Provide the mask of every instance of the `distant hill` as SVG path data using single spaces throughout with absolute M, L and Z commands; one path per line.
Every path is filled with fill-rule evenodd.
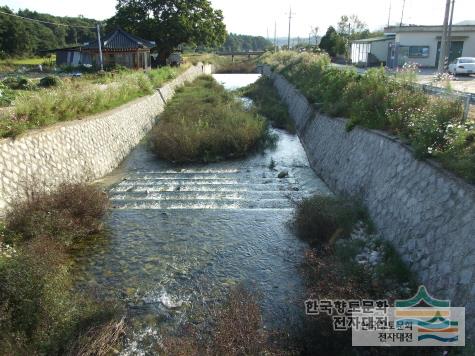
M 28 18 L 49 22 L 82 27 L 71 27 L 35 22 L 7 15 L 0 13 L 0 57 L 15 56 L 26 56 L 39 53 L 41 51 L 85 42 L 96 37 L 94 27 L 97 21 L 93 19 L 89 19 L 82 17 L 59 17 L 47 14 L 43 14 L 27 10 L 20 10 L 16 13 L 5 6 L 0 6 L 0 11 Z
M 296 44 L 300 44 L 303 45 L 301 46 L 308 45 L 309 41 L 308 37 L 304 38 L 305 37 L 292 37 L 291 40 L 291 47 L 298 45 Z M 288 42 L 288 37 L 281 37 L 277 38 L 277 44 L 279 47 L 283 46 L 287 46 Z M 310 40 L 310 44 L 314 45 L 315 43 L 315 38 L 311 36 Z M 318 42 L 320 42 L 321 36 L 318 37 Z M 270 40 L 273 42 L 273 39 Z
M 466 21 L 462 21 L 455 24 L 456 25 L 475 25 L 475 20 L 464 20 Z

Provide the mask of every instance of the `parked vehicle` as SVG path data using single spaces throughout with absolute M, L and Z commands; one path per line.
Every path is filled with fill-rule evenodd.
M 473 57 L 461 57 L 456 59 L 450 64 L 449 65 L 449 71 L 451 74 L 458 75 L 462 74 L 465 75 L 475 74 L 475 58 Z

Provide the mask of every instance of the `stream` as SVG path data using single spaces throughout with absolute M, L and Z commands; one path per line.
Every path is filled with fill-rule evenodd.
M 109 231 L 108 237 L 91 246 L 87 246 L 77 253 L 75 266 L 79 287 L 96 290 L 104 297 L 117 297 L 126 305 L 128 316 L 133 325 L 133 335 L 128 335 L 128 344 L 123 355 L 148 354 L 147 350 L 162 332 L 173 330 L 185 322 L 193 319 L 193 312 L 198 305 L 222 298 L 229 287 L 241 282 L 260 292 L 265 326 L 269 328 L 284 328 L 304 314 L 303 301 L 305 290 L 298 270 L 307 244 L 297 239 L 289 223 L 297 201 L 313 194 L 332 194 L 311 169 L 304 150 L 297 136 L 273 129 L 278 138 L 276 146 L 243 159 L 210 164 L 176 165 L 158 159 L 148 151 L 146 141 L 136 147 L 119 168 L 104 180 L 113 206 L 105 222 Z M 235 89 L 254 82 L 260 76 L 251 74 L 213 75 L 228 89 Z M 289 171 L 286 178 L 277 178 L 282 171 Z

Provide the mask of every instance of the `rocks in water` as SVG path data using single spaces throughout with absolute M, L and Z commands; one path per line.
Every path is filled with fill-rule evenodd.
M 289 172 L 286 170 L 282 170 L 284 171 L 279 172 L 278 177 L 280 179 L 287 178 L 289 176 Z

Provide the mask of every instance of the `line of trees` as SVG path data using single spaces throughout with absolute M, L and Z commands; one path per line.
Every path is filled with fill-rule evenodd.
M 220 50 L 229 51 L 262 51 L 268 49 L 273 48 L 273 43 L 261 36 L 240 35 L 238 34 L 231 33 L 227 36 L 226 40 Z
M 330 26 L 321 40 L 320 44 L 320 48 L 326 51 L 330 56 L 334 57 L 338 55 L 347 55 L 348 53 L 349 45 L 352 41 L 367 38 L 382 36 L 384 32 L 371 32 L 368 28 L 366 24 L 355 15 L 348 16 L 344 15 L 340 19 L 336 27 Z
M 96 37 L 94 29 L 60 26 L 29 21 L 0 13 L 0 57 L 20 57 L 38 54 L 40 51 L 50 49 L 86 42 Z M 47 14 L 41 14 L 34 11 L 26 10 L 20 10 L 16 13 L 6 6 L 1 6 L 0 11 L 25 17 L 38 20 L 77 26 L 81 26 L 94 27 L 97 21 L 92 19 L 88 19 L 80 16 L 76 17 L 60 17 Z

